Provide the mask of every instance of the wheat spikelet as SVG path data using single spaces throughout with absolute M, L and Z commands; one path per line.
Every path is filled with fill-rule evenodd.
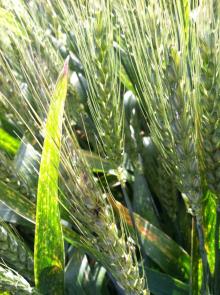
M 13 233 L 11 228 L 3 222 L 0 222 L 0 254 L 1 258 L 5 260 L 9 264 L 12 266 L 23 275 L 30 280 L 33 280 L 33 258 L 31 253 L 26 247 L 24 243 Z
M 101 190 L 99 186 L 94 180 L 84 159 L 77 147 L 76 139 L 72 139 L 67 145 L 64 145 L 62 156 L 62 162 L 64 170 L 65 185 L 69 203 L 67 206 L 70 212 L 70 216 L 80 229 L 85 238 L 90 240 L 94 246 L 104 258 L 106 268 L 110 271 L 117 281 L 123 288 L 127 294 L 148 294 L 145 288 L 145 282 L 144 278 L 140 276 L 138 262 L 136 257 L 134 245 L 130 244 L 123 226 L 123 221 L 121 221 L 120 234 L 116 224 L 112 208 L 108 201 L 105 193 Z
M 218 197 L 220 194 L 220 184 L 219 186 L 220 178 L 219 168 L 220 161 L 219 138 L 220 140 L 219 131 L 220 126 L 219 123 L 219 116 L 220 112 L 216 97 L 218 96 L 218 85 L 216 82 L 216 86 L 212 86 L 213 84 L 213 74 L 211 78 L 207 77 L 207 71 L 206 74 L 206 80 L 205 84 L 206 88 L 202 90 L 202 95 L 205 103 L 204 105 L 203 122 L 202 127 L 203 143 L 205 158 L 204 156 L 205 165 L 206 179 L 209 187 Z M 212 66 L 211 63 L 211 56 L 209 56 L 209 70 Z M 213 66 L 213 71 L 214 73 L 214 64 Z M 218 79 L 218 77 L 215 78 Z
M 7 183 L 22 194 L 26 196 L 28 199 L 33 200 L 35 199 L 35 190 L 26 182 L 22 176 L 17 173 L 15 167 L 13 167 L 13 163 L 2 153 L 0 153 L 0 180 L 5 181 L 3 182 Z
M 9 78 L 1 66 L 0 67 L 0 82 L 1 92 L 3 92 L 7 97 L 12 96 L 12 97 L 16 95 L 16 93 L 12 83 L 11 82 Z
M 10 269 L 5 267 L 2 266 L 4 265 L 0 265 L 0 290 L 3 291 L 7 291 L 11 293 L 9 294 L 16 295 L 26 295 L 31 294 L 35 295 L 39 294 L 36 290 L 32 288 L 29 284 L 23 277 L 18 274 L 14 272 Z
M 148 7 L 145 1 L 123 1 L 121 8 L 121 15 L 125 24 L 124 31 L 130 42 L 134 68 L 138 70 L 139 88 L 143 94 L 139 96 L 145 101 L 141 104 L 146 107 L 145 111 L 147 115 L 152 138 L 163 160 L 163 164 L 169 173 L 174 175 L 176 184 L 179 190 L 187 196 L 191 207 L 192 214 L 196 216 L 197 230 L 200 242 L 200 252 L 203 263 L 203 277 L 202 292 L 207 292 L 207 282 L 210 277 L 210 273 L 206 251 L 204 247 L 204 233 L 202 228 L 203 210 L 203 196 L 201 172 L 200 149 L 198 131 L 200 124 L 199 115 L 199 82 L 201 58 L 198 45 L 199 40 L 197 27 L 190 15 L 190 1 L 185 1 L 183 5 L 175 1 L 166 2 L 162 1 L 148 1 Z
M 170 63 L 173 73 L 177 73 L 176 79 L 172 82 L 173 76 L 169 81 L 171 105 L 171 110 L 170 108 L 171 115 L 169 119 L 171 120 L 170 128 L 174 143 L 174 154 L 169 156 L 174 159 L 173 168 L 173 172 L 178 174 L 177 184 L 181 192 L 185 193 L 189 198 L 192 208 L 194 214 L 198 216 L 202 216 L 201 212 L 202 208 L 201 197 L 202 199 L 202 188 L 198 152 L 197 137 L 196 122 L 195 124 L 196 119 L 195 112 L 191 97 L 196 100 L 193 88 L 191 90 L 187 76 L 183 77 L 179 65 L 182 64 L 181 56 L 179 60 L 175 52 L 175 56 L 171 53 L 171 58 Z M 175 169 L 175 164 L 179 165 L 177 169 Z M 177 78 L 179 74 L 180 78 Z
M 158 180 L 157 195 L 162 205 L 165 209 L 168 215 L 173 222 L 175 222 L 176 218 L 177 210 L 177 199 L 178 201 L 177 194 L 177 190 L 176 186 L 175 181 L 172 180 L 172 178 L 163 167 L 161 158 L 158 155 L 158 163 L 160 163 L 158 166 Z
M 132 48 L 132 54 L 136 69 L 138 69 L 140 89 L 142 89 L 143 105 L 148 106 L 145 110 L 148 116 L 152 139 L 156 146 L 160 154 L 166 169 L 175 176 L 176 183 L 180 191 L 186 194 L 190 201 L 193 213 L 201 216 L 202 207 L 201 202 L 202 193 L 201 188 L 201 183 L 200 168 L 198 160 L 197 144 L 196 107 L 197 91 L 198 91 L 195 78 L 195 86 L 189 75 L 197 75 L 198 67 L 194 63 L 195 60 L 190 58 L 191 51 L 186 47 L 187 37 L 183 30 L 179 30 L 177 34 L 173 19 L 182 13 L 177 6 L 175 13 L 170 11 L 170 4 L 165 5 L 162 1 L 157 5 L 151 0 L 147 8 L 143 1 L 132 3 L 132 1 L 127 1 L 128 13 L 125 8 L 122 16 L 123 20 L 127 25 L 124 29 L 127 37 Z M 195 46 L 197 38 L 191 46 Z M 165 26 L 167 30 L 162 30 Z M 196 49 L 193 54 L 197 54 Z M 184 26 L 181 22 L 180 26 Z M 194 34 L 193 27 L 192 34 Z
M 65 153 L 62 151 L 61 162 L 63 167 L 69 178 L 69 186 L 66 180 L 65 185 L 68 193 L 67 204 L 69 205 L 66 209 L 70 211 L 73 221 L 80 230 L 84 236 L 85 240 L 93 242 L 93 246 L 104 258 L 104 265 L 113 275 L 117 281 L 124 289 L 127 294 L 148 294 L 145 288 L 145 279 L 139 274 L 139 265 L 136 257 L 134 245 L 130 241 L 125 233 L 125 229 L 121 228 L 122 232 L 120 234 L 115 221 L 112 207 L 107 202 L 101 189 L 97 188 L 97 184 L 93 180 L 88 167 L 81 159 L 83 155 L 77 153 L 79 147 L 73 139 L 73 147 L 67 148 Z M 31 67 L 29 63 L 27 66 L 28 58 L 23 65 L 24 53 L 25 50 L 18 46 L 18 49 L 21 50 L 21 63 L 26 74 L 30 71 Z M 33 92 L 37 92 L 35 98 L 39 105 L 43 105 L 44 99 L 41 102 L 39 87 L 34 90 L 34 85 L 31 85 Z M 42 79 L 39 78 L 39 85 L 44 84 L 42 85 L 43 93 L 47 86 Z M 43 126 L 40 118 L 38 118 L 40 127 Z M 28 104 L 29 112 L 32 105 Z M 28 85 L 32 82 L 28 79 L 27 81 Z M 27 127 L 30 124 L 26 121 Z M 43 108 L 44 113 L 43 118 L 46 112 Z M 28 100 L 26 96 L 24 100 Z M 39 74 L 35 72 L 36 76 Z
M 220 20 L 219 1 L 213 1 L 203 2 L 195 18 L 196 25 L 201 29 L 199 30 L 200 36 L 200 48 L 202 61 L 201 68 L 201 82 L 200 87 L 201 101 L 200 116 L 202 117 L 201 128 L 201 133 L 204 163 L 204 170 L 208 187 L 217 197 L 215 239 L 215 259 L 214 282 L 213 286 L 215 290 L 214 293 L 218 293 L 219 288 L 218 284 L 219 280 L 220 254 L 219 249 L 219 236 L 220 214 L 220 184 L 220 135 L 219 131 L 220 126 L 219 122 L 220 114 L 219 99 L 220 87 L 219 89 L 220 77 L 219 73 L 220 65 L 220 26 L 219 28 Z
M 120 99 L 120 90 L 117 77 L 119 66 L 119 60 L 113 48 L 113 33 L 114 29 L 111 17 L 111 9 L 109 1 L 105 2 L 100 0 L 95 8 L 91 1 L 85 6 L 80 2 L 73 4 L 74 21 L 71 20 L 71 16 L 62 2 L 62 6 L 70 23 L 66 22 L 67 31 L 72 27 L 73 30 L 79 57 L 83 67 L 88 82 L 89 104 L 91 114 L 97 129 L 102 146 L 107 157 L 113 160 L 120 165 L 122 161 L 123 147 L 123 116 L 122 105 Z
M 220 32 L 219 27 L 219 19 L 214 19 L 215 9 L 214 2 L 211 1 L 209 4 L 204 5 L 205 13 L 210 15 L 209 19 L 213 20 L 209 23 L 200 15 L 196 22 L 204 28 L 200 33 L 201 42 L 200 43 L 200 47 L 202 60 L 201 77 L 201 84 L 200 88 L 201 94 L 201 110 L 202 122 L 201 126 L 202 140 L 202 144 L 204 152 L 205 171 L 207 183 L 211 191 L 215 193 L 219 199 L 220 193 L 220 131 L 220 124 L 219 120 L 220 116 L 219 97 L 220 90 L 219 85 L 220 77 L 219 73 L 220 63 L 219 64 L 220 51 L 219 44 L 220 40 L 219 36 Z M 202 14 L 201 10 L 199 14 Z

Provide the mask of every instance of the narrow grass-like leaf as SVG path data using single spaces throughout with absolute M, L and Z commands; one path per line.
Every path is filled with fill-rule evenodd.
M 7 133 L 4 129 L 0 128 L 0 149 L 4 151 L 10 155 L 13 156 L 15 155 L 18 149 L 20 144 L 19 140 L 16 139 Z
M 133 190 L 133 203 L 134 211 L 141 215 L 143 217 L 150 221 L 149 222 L 158 227 L 159 227 L 159 224 L 157 216 L 152 205 L 152 198 L 151 193 L 149 189 L 148 184 L 143 174 L 137 172 L 139 171 L 135 170 L 134 178 L 134 183 L 132 184 Z
M 65 293 L 68 294 L 74 293 L 76 295 L 86 295 L 86 294 L 83 289 L 83 284 L 82 280 L 84 273 L 85 269 L 84 268 L 85 263 L 83 263 L 84 257 L 86 260 L 86 258 L 85 254 L 80 251 L 76 249 L 73 249 L 73 253 L 65 269 Z
M 0 118 L 0 124 L 2 129 L 9 134 L 14 138 L 20 138 L 22 135 L 21 129 L 19 127 L 16 123 L 7 118 L 7 114 L 3 114 L 2 106 L 1 105 Z M 1 93 L 0 95 L 0 105 L 1 103 Z
M 94 153 L 83 150 L 80 151 L 85 158 L 90 167 L 93 172 L 101 172 L 110 173 L 108 172 L 117 168 L 117 166 L 111 160 L 102 158 L 96 154 Z
M 148 279 L 148 283 L 150 291 L 155 295 L 162 295 L 160 294 L 167 295 L 171 295 L 169 294 L 176 295 L 185 295 L 189 294 L 189 286 L 178 280 L 177 280 L 170 276 L 150 268 L 146 268 L 145 271 Z
M 33 203 L 18 192 L 9 185 L 11 184 L 6 184 L 2 181 L 0 181 L 0 201 L 11 209 L 20 216 L 34 224 L 35 220 L 35 207 Z
M 208 190 L 206 197 L 206 205 L 204 211 L 204 215 L 205 239 L 205 243 L 207 251 L 208 258 L 211 272 L 213 273 L 214 272 L 215 258 L 215 235 L 216 215 L 216 208 L 215 195 L 214 195 L 209 191 Z
M 60 158 L 60 153 L 62 129 L 62 124 L 64 107 L 67 91 L 68 60 L 66 61 L 63 69 L 57 82 L 54 93 L 52 97 L 47 119 L 46 128 L 46 134 L 42 154 L 39 176 L 37 199 L 36 224 L 35 237 L 35 278 L 36 286 L 45 294 L 63 294 L 64 290 L 64 252 L 63 235 L 60 221 L 60 217 L 58 197 L 58 178 Z
M 73 248 L 73 252 L 70 259 L 68 264 L 65 270 L 65 290 L 66 294 L 71 295 L 71 294 L 78 295 L 93 295 L 94 293 L 97 295 L 101 295 L 102 293 L 101 291 L 105 277 L 106 271 L 100 264 L 96 263 L 91 265 L 89 260 L 83 251 L 79 248 Z

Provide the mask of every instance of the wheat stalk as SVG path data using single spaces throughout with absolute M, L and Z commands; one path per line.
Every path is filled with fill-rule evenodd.
M 98 0 L 94 9 L 94 3 L 89 1 L 85 6 L 79 1 L 71 3 L 74 17 L 74 20 L 69 13 L 66 6 L 62 1 L 58 1 L 67 20 L 65 24 L 67 32 L 71 29 L 73 29 L 76 44 L 78 51 L 78 55 L 82 64 L 88 83 L 89 105 L 90 111 L 98 132 L 100 141 L 107 157 L 114 160 L 119 166 L 122 162 L 123 148 L 123 110 L 120 98 L 120 87 L 118 81 L 119 59 L 113 48 L 113 36 L 114 30 L 112 18 L 110 1 L 106 1 Z
M 199 93 L 200 57 L 197 30 L 195 25 L 190 17 L 190 7 L 188 1 L 184 1 L 184 6 L 174 1 L 167 3 L 159 1 L 156 5 L 155 1 L 149 1 L 148 7 L 144 1 L 124 1 L 121 7 L 121 15 L 123 20 L 124 30 L 131 47 L 132 59 L 135 63 L 134 68 L 138 70 L 139 88 L 142 92 L 140 97 L 145 100 L 141 103 L 145 108 L 150 124 L 151 136 L 160 154 L 166 169 L 175 175 L 175 181 L 178 189 L 188 197 L 193 215 L 196 216 L 198 233 L 200 241 L 200 250 L 203 261 L 203 291 L 207 290 L 207 279 L 210 275 L 206 252 L 204 248 L 204 234 L 202 228 L 202 212 L 203 208 L 202 199 L 203 194 L 202 185 L 201 170 L 198 129 L 200 125 L 198 116 L 200 91 Z
M 118 229 L 114 217 L 112 208 L 108 203 L 101 190 L 94 181 L 87 165 L 85 164 L 81 154 L 77 152 L 79 148 L 74 136 L 71 133 L 72 143 L 69 149 L 67 146 L 62 152 L 61 161 L 64 171 L 68 177 L 68 181 L 64 177 L 67 197 L 64 201 L 67 209 L 74 223 L 79 229 L 84 236 L 85 240 L 92 242 L 94 247 L 104 258 L 104 265 L 113 275 L 119 284 L 123 287 L 127 294 L 148 294 L 145 288 L 145 280 L 139 272 L 139 266 L 136 255 L 134 246 L 127 237 L 124 226 L 120 226 L 121 234 Z M 43 95 L 48 93 L 48 86 L 43 79 L 39 78 L 39 84 L 35 90 L 35 84 L 31 85 L 33 79 L 29 79 L 28 74 L 33 66 L 33 62 L 29 64 L 29 53 L 26 59 L 24 55 L 26 46 L 23 47 L 16 43 L 17 48 L 20 52 L 20 61 L 25 75 L 25 79 L 30 87 L 33 94 L 35 93 L 35 99 L 39 106 L 45 105 L 44 95 L 41 101 L 39 87 L 42 83 Z M 38 128 L 43 126 L 41 117 L 38 118 Z M 26 105 L 30 113 L 33 109 L 30 103 Z M 46 116 L 46 109 L 41 107 L 44 113 L 42 117 Z M 31 76 L 39 74 L 35 69 Z M 23 95 L 25 101 L 28 101 L 27 96 Z M 40 77 L 44 76 L 42 72 L 39 72 Z M 116 150 L 117 156 L 121 151 Z M 11 70 L 10 65 L 7 70 Z M 114 142 L 113 137 L 110 141 Z M 34 115 L 31 119 L 34 121 Z M 115 79 L 116 73 L 113 74 Z M 110 93 L 112 96 L 112 88 Z M 90 75 L 90 80 L 93 78 Z M 29 123 L 24 121 L 27 125 Z M 14 79 L 16 83 L 16 77 Z
M 136 65 L 139 71 L 141 88 L 145 97 L 145 102 L 147 106 L 147 112 L 150 123 L 150 129 L 152 138 L 160 153 L 167 170 L 173 172 L 177 175 L 176 182 L 181 192 L 186 193 L 191 201 L 193 212 L 201 213 L 201 185 L 200 168 L 198 163 L 197 148 L 197 136 L 195 110 L 196 95 L 188 76 L 188 72 L 187 68 L 188 58 L 187 48 L 182 47 L 179 51 L 174 29 L 171 25 L 172 19 L 169 14 L 168 8 L 163 6 L 163 4 L 157 5 L 157 11 L 152 0 L 148 8 L 142 6 L 142 11 L 147 11 L 145 16 L 133 14 L 131 19 L 130 30 L 127 34 L 128 38 L 133 47 L 132 50 Z M 144 5 L 141 1 L 134 4 L 134 10 L 138 11 L 139 6 Z M 146 19 L 149 19 L 149 23 L 153 25 L 153 29 L 146 23 Z M 154 35 L 156 28 L 159 32 L 158 37 Z M 164 34 L 162 30 L 165 26 L 168 28 Z M 161 23 L 157 22 L 157 29 L 156 26 L 156 19 L 160 19 Z M 139 23 L 142 23 L 142 27 L 139 27 Z M 144 41 L 144 35 L 148 36 Z M 129 23 L 129 15 L 127 12 L 128 19 Z M 129 10 L 132 11 L 132 5 Z M 180 38 L 184 38 L 181 34 Z M 168 35 L 171 40 L 168 40 Z
M 188 57 L 186 48 L 177 49 L 178 46 L 174 30 L 169 22 L 173 20 L 168 14 L 170 10 L 163 10 L 162 2 L 156 10 L 153 0 L 145 16 L 133 14 L 128 35 L 128 39 L 133 46 L 132 51 L 136 65 L 139 71 L 141 88 L 145 97 L 145 105 L 147 105 L 147 112 L 150 123 L 150 129 L 153 140 L 162 156 L 163 162 L 168 170 L 173 172 L 177 175 L 176 181 L 180 191 L 187 194 L 191 202 L 193 211 L 201 211 L 201 184 L 196 142 L 195 114 L 193 100 L 197 100 L 195 94 L 189 80 L 187 70 Z M 157 24 L 158 28 L 154 27 L 152 28 L 146 23 L 146 19 L 150 19 L 149 23 L 156 26 L 155 19 L 161 19 L 161 24 Z M 168 29 L 164 35 L 160 29 L 165 25 Z M 136 12 L 141 5 L 141 1 L 136 3 Z M 159 32 L 158 36 L 153 35 L 157 28 Z M 137 25 L 142 22 L 143 28 Z M 168 35 L 173 38 L 168 41 Z M 128 19 L 129 23 L 129 14 L 125 14 Z M 143 12 L 147 9 L 143 7 Z M 129 10 L 132 11 L 132 5 Z M 148 37 L 144 39 L 144 35 Z M 157 48 L 154 47 L 157 43 Z

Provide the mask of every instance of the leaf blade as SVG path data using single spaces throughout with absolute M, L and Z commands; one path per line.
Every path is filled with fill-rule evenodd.
M 16 153 L 20 145 L 20 144 L 19 140 L 13 137 L 9 134 L 2 128 L 0 128 L 0 150 L 2 150 L 8 153 L 9 155 L 14 156 Z
M 62 129 L 62 122 L 64 110 L 64 105 L 67 92 L 67 84 L 68 60 L 65 61 L 64 67 L 58 79 L 51 101 L 46 124 L 46 134 L 42 154 L 39 176 L 37 199 L 36 222 L 35 236 L 34 253 L 34 257 L 35 265 L 34 269 L 35 273 L 35 282 L 37 287 L 44 293 L 49 287 L 51 294 L 63 294 L 64 286 L 64 248 L 62 228 L 60 221 L 60 217 L 58 195 L 58 180 L 60 156 Z

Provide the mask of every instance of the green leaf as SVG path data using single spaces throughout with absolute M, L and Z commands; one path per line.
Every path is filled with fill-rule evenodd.
M 132 183 L 133 193 L 133 205 L 134 211 L 141 215 L 143 217 L 147 219 L 154 225 L 158 227 L 159 227 L 159 224 L 157 216 L 154 209 L 155 207 L 153 202 L 153 198 L 144 175 L 135 170 L 134 173 L 134 182 Z
M 22 142 L 18 151 L 17 152 L 13 162 L 13 166 L 15 170 L 17 175 L 28 185 L 29 189 L 35 197 L 37 188 L 39 165 L 41 156 L 39 152 L 27 141 L 25 137 L 22 137 Z
M 207 252 L 210 268 L 210 269 L 212 273 L 214 272 L 215 260 L 215 235 L 216 215 L 216 202 L 215 197 L 209 190 L 206 195 L 206 200 L 204 208 L 204 222 L 205 240 L 205 244 Z
M 18 139 L 22 137 L 22 132 L 18 125 L 10 118 L 8 118 L 7 113 L 3 113 L 2 109 L 0 112 L 0 122 L 1 128 L 14 138 L 16 138 Z M 0 101 L 1 103 L 1 98 Z
M 184 280 L 188 280 L 189 276 L 190 264 L 190 258 L 186 251 L 182 248 L 174 241 L 170 237 L 146 220 L 138 215 L 139 214 L 134 214 L 134 217 L 137 230 L 141 238 L 142 244 L 144 249 L 146 253 L 153 261 L 159 265 L 162 270 L 171 275 L 177 278 Z M 121 203 L 116 201 L 112 198 L 108 198 L 114 209 L 122 215 L 125 221 L 130 229 L 133 236 L 136 237 L 136 233 L 132 225 L 132 220 L 129 214 L 128 209 L 124 207 Z
M 36 218 L 35 241 L 34 249 L 35 269 L 35 282 L 37 287 L 41 290 L 43 294 L 48 294 L 48 289 L 50 290 L 50 294 L 63 294 L 64 290 L 64 250 L 63 235 L 60 220 L 58 193 L 58 181 L 60 157 L 61 140 L 62 132 L 62 124 L 64 109 L 64 105 L 66 97 L 67 91 L 68 61 L 66 60 L 64 67 L 58 79 L 51 101 L 46 124 L 46 134 L 44 142 L 41 160 L 38 185 Z
M 81 248 L 73 248 L 71 257 L 65 269 L 65 294 L 84 295 L 94 295 L 92 294 L 101 295 L 102 293 L 102 289 L 104 282 L 106 271 L 100 264 L 96 262 L 91 264 L 84 252 Z
M 148 286 L 151 292 L 155 295 L 171 295 L 169 294 L 176 295 L 185 295 L 189 294 L 189 286 L 178 280 L 168 275 L 155 270 L 150 268 L 146 268 L 145 270 L 148 281 Z
M 35 206 L 33 203 L 18 192 L 11 188 L 9 184 L 6 184 L 2 181 L 0 181 L 0 201 L 8 207 L 10 208 L 16 213 L 20 216 L 32 223 L 35 223 Z
M 127 76 L 127 72 L 126 72 L 124 67 L 120 67 L 119 73 L 119 77 L 121 81 L 127 89 L 128 90 L 133 91 L 131 92 L 135 93 L 135 90 L 130 80 L 128 74 Z
M 20 144 L 19 140 L 16 139 L 6 132 L 4 129 L 0 128 L 0 149 L 4 151 L 10 155 L 13 156 L 15 155 L 20 145 Z
M 98 155 L 92 152 L 87 151 L 83 150 L 79 150 L 82 155 L 86 160 L 89 165 L 89 166 L 93 172 L 102 172 L 109 173 L 113 170 L 118 168 L 117 167 L 114 163 L 109 160 L 104 159 L 102 158 Z
M 14 212 L 29 222 L 34 225 L 36 220 L 35 216 L 36 208 L 34 203 L 33 203 L 21 194 L 18 192 L 8 184 L 6 185 L 4 182 L 0 181 L 0 201 L 8 207 Z M 92 255 L 97 258 L 99 256 L 97 251 L 94 247 L 90 249 L 90 245 L 86 244 L 79 234 L 76 233 L 72 230 L 65 226 L 63 226 L 63 232 L 65 240 L 70 243 L 75 247 L 78 248 L 78 247 L 83 249 L 88 253 Z
M 83 289 L 83 277 L 85 270 L 85 265 L 88 262 L 84 263 L 84 259 L 87 259 L 84 253 L 83 254 L 80 250 L 73 248 L 73 253 L 65 269 L 65 294 L 83 295 L 87 295 L 86 294 Z

